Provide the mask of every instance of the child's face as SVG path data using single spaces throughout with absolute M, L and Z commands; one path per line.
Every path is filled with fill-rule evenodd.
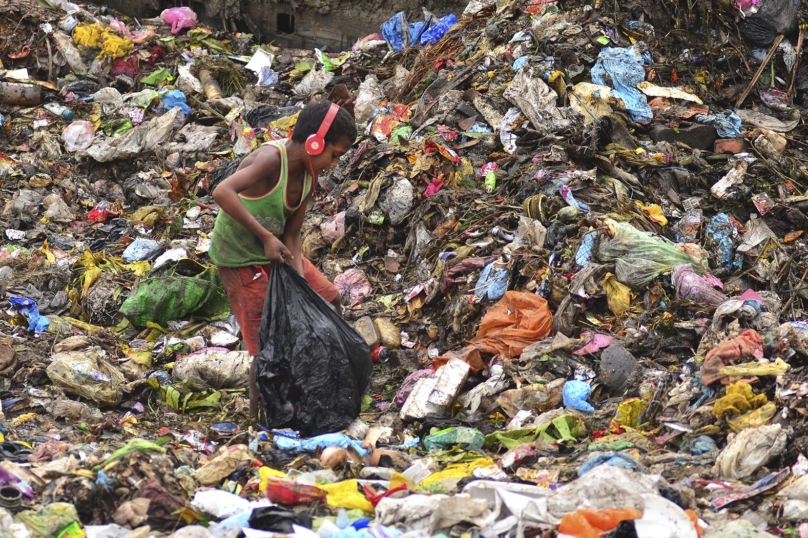
M 352 141 L 347 138 L 343 138 L 337 143 L 330 143 L 326 144 L 323 153 L 317 156 L 311 157 L 311 161 L 313 170 L 318 175 L 327 170 L 335 168 L 338 164 L 340 157 L 346 153 L 352 145 Z

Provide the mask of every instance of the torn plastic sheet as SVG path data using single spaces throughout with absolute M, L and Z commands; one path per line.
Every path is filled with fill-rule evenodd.
M 529 70 L 523 70 L 518 72 L 511 83 L 505 91 L 503 95 L 506 99 L 518 107 L 530 121 L 535 129 L 543 134 L 557 132 L 566 129 L 572 125 L 571 117 L 575 114 L 570 108 L 559 109 L 556 105 L 558 94 L 553 90 L 540 78 L 529 76 Z
M 703 104 L 703 102 L 698 96 L 689 93 L 677 88 L 663 87 L 655 85 L 647 81 L 644 81 L 637 85 L 638 89 L 646 95 L 650 97 L 662 97 L 685 100 L 699 104 Z
M 174 128 L 174 124 L 181 112 L 180 108 L 175 107 L 169 111 L 130 130 L 120 137 L 104 139 L 95 143 L 83 153 L 100 162 L 107 162 L 119 159 L 128 159 L 136 156 L 146 151 L 152 151 L 168 141 Z
M 514 107 L 507 111 L 503 117 L 499 126 L 500 132 L 500 140 L 505 150 L 510 154 L 514 154 L 517 148 L 516 143 L 518 137 L 512 132 L 522 125 L 524 116 L 518 108 Z
M 750 110 L 742 110 L 740 109 L 735 111 L 738 117 L 745 123 L 779 133 L 789 132 L 796 128 L 800 121 L 800 116 L 799 109 L 792 109 L 789 120 L 784 121 L 774 117 Z
M 646 97 L 637 87 L 645 78 L 645 71 L 643 67 L 644 58 L 639 57 L 634 47 L 624 48 L 605 48 L 600 51 L 597 62 L 590 72 L 593 83 L 606 86 L 612 85 L 612 95 L 622 99 L 633 120 L 639 123 L 648 123 L 653 120 L 653 114 Z
M 525 537 L 525 530 L 536 528 L 548 524 L 560 524 L 560 519 L 553 516 L 547 511 L 547 497 L 552 490 L 524 484 L 496 482 L 492 481 L 479 480 L 470 483 L 463 489 L 463 493 L 468 495 L 473 499 L 485 500 L 494 507 L 487 521 L 492 527 L 493 534 L 501 535 L 516 528 L 516 537 Z
M 279 73 L 273 71 L 271 67 L 275 56 L 258 47 L 249 62 L 246 64 L 245 68 L 255 73 L 258 79 L 257 86 L 268 86 L 277 82 L 279 77 Z

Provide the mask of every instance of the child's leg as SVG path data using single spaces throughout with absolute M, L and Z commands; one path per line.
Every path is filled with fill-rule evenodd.
M 304 277 L 315 292 L 316 292 L 328 302 L 336 307 L 337 312 L 341 314 L 341 303 L 339 291 L 306 257 L 303 257 L 303 265 Z
M 259 331 L 262 318 L 264 301 L 267 291 L 269 266 L 251 266 L 242 268 L 227 268 L 219 267 L 219 272 L 232 309 L 241 329 L 241 334 L 249 354 L 253 357 L 259 352 Z M 250 414 L 252 418 L 258 418 L 258 393 L 256 381 L 256 365 L 253 359 L 251 366 L 249 378 L 249 390 Z

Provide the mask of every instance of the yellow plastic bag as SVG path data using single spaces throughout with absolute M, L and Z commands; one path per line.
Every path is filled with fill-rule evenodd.
M 286 479 L 286 473 L 264 466 L 258 469 L 258 475 L 260 479 L 259 487 L 259 491 L 265 493 L 268 486 L 268 480 L 270 477 L 275 478 Z
M 751 385 L 744 383 L 735 383 L 727 387 L 726 395 L 716 401 L 713 410 L 713 415 L 719 417 L 725 414 L 739 415 L 758 408 L 767 403 L 767 398 L 765 394 L 754 395 Z
M 103 28 L 99 24 L 95 23 L 91 24 L 87 23 L 82 23 L 75 27 L 72 35 L 74 44 L 78 46 L 82 46 L 90 48 L 96 47 L 100 47 L 100 43 L 104 32 Z
M 719 371 L 719 374 L 737 378 L 739 377 L 760 376 L 776 376 L 786 374 L 790 369 L 790 365 L 778 357 L 773 363 L 752 362 L 722 367 Z
M 84 23 L 77 26 L 73 31 L 73 42 L 78 46 L 102 49 L 97 58 L 108 57 L 114 59 L 121 58 L 128 55 L 132 52 L 134 45 L 132 41 L 102 28 L 98 23 L 91 24 Z
M 607 300 L 609 308 L 615 315 L 620 316 L 629 311 L 631 298 L 631 289 L 618 281 L 614 274 L 610 273 L 606 273 L 602 282 L 602 285 L 607 295 Z
M 400 347 L 401 343 L 400 329 L 388 319 L 380 317 L 375 319 L 373 323 L 380 338 L 382 345 L 390 349 L 396 349 Z
M 481 458 L 470 462 L 450 464 L 442 471 L 434 473 L 426 478 L 418 484 L 418 488 L 424 488 L 447 479 L 460 479 L 472 476 L 474 469 L 494 465 L 494 461 L 489 458 Z
M 101 52 L 98 57 L 101 58 L 106 57 L 114 59 L 121 58 L 127 56 L 132 52 L 134 45 L 130 40 L 119 36 L 108 31 L 105 31 L 103 35 L 103 44 L 101 48 Z
M 358 480 L 352 479 L 332 484 L 318 485 L 317 487 L 327 492 L 327 497 L 326 501 L 329 506 L 348 509 L 358 509 L 368 513 L 374 513 L 374 508 L 372 504 L 358 489 Z
M 128 217 L 130 222 L 134 224 L 143 224 L 148 227 L 153 227 L 157 222 L 168 219 L 166 209 L 160 206 L 143 206 L 136 210 Z
M 299 112 L 291 116 L 284 117 L 274 121 L 269 124 L 270 128 L 275 129 L 288 130 L 292 128 L 296 125 L 299 116 Z
M 769 423 L 776 413 L 776 406 L 772 401 L 767 403 L 755 410 L 733 419 L 728 419 L 727 423 L 734 432 L 739 432 L 744 429 L 751 427 L 756 428 Z
M 646 205 L 641 202 L 637 201 L 636 203 L 641 210 L 653 221 L 663 226 L 667 225 L 668 221 L 666 217 L 663 212 L 662 208 L 657 204 L 652 204 Z
M 394 472 L 390 479 L 390 485 L 389 489 L 392 490 L 397 488 L 403 485 L 406 485 L 408 490 L 414 490 L 416 486 L 414 482 L 402 474 L 398 472 Z
M 647 407 L 647 402 L 638 398 L 632 398 L 620 402 L 613 422 L 623 427 L 635 428 L 639 426 L 639 421 L 640 417 Z

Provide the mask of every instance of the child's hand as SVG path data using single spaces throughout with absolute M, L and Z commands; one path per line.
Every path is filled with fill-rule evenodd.
M 262 242 L 268 261 L 284 264 L 287 259 L 290 260 L 294 259 L 290 251 L 278 238 L 273 235 L 268 235 Z

